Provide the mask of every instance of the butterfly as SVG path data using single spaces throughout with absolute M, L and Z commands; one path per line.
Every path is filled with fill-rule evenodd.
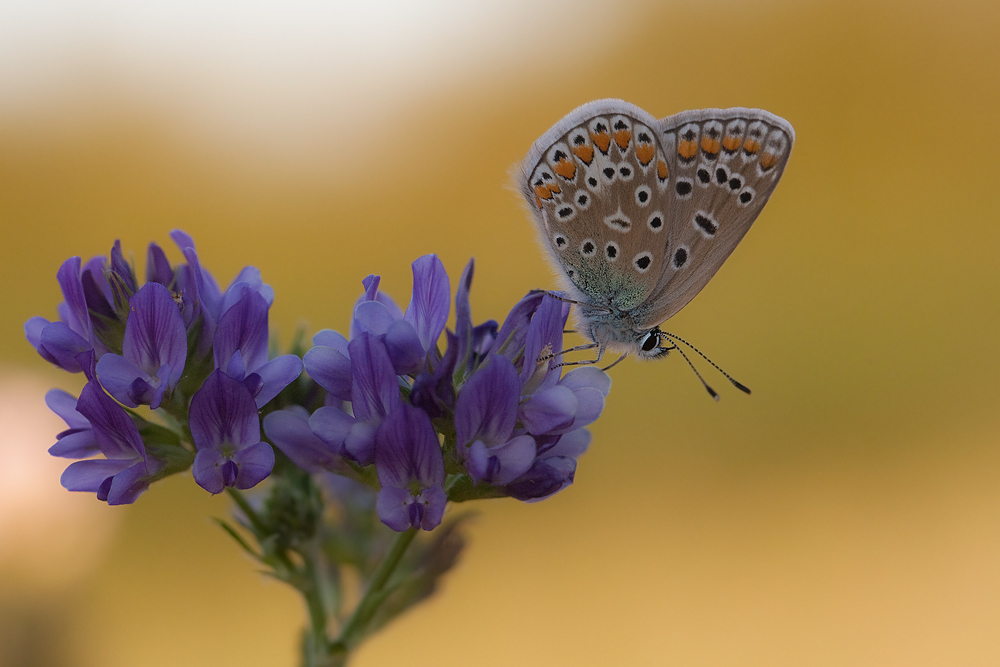
M 752 225 L 775 188 L 788 161 L 795 134 L 789 122 L 764 110 L 743 108 L 691 110 L 658 120 L 643 110 L 622 100 L 606 99 L 583 104 L 563 118 L 536 141 L 521 166 L 520 184 L 545 249 L 560 273 L 563 290 L 578 307 L 576 328 L 593 342 L 575 349 L 597 348 L 597 364 L 607 351 L 648 359 L 664 356 L 677 345 L 658 326 L 685 306 L 708 283 Z

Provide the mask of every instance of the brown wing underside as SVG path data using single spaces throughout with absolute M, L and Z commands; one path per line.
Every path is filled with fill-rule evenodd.
M 679 311 L 709 281 L 748 230 L 772 192 L 788 160 L 795 133 L 785 121 L 763 110 L 743 109 L 689 111 L 658 121 L 637 107 L 618 100 L 601 100 L 576 109 L 537 141 L 524 164 L 523 191 L 553 259 L 574 285 L 592 301 L 634 313 L 638 329 L 653 327 Z

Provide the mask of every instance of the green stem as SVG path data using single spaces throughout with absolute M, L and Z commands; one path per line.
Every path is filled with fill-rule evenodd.
M 263 522 L 255 511 L 240 491 L 232 487 L 227 487 L 226 491 L 243 512 L 258 535 L 264 534 L 266 528 Z
M 330 646 L 330 654 L 341 654 L 345 657 L 363 637 L 368 623 L 374 615 L 383 599 L 380 595 L 418 531 L 415 527 L 398 534 L 389 552 L 377 568 L 363 597 L 342 630 L 339 639 Z
M 304 597 L 310 620 L 310 628 L 305 635 L 303 650 L 304 667 L 325 667 L 332 664 L 328 658 L 330 642 L 327 632 L 328 613 L 325 602 L 321 569 L 323 565 L 315 552 L 302 554 L 304 562 L 302 580 L 297 587 Z

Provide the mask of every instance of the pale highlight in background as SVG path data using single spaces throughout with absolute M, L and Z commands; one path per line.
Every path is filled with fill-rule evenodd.
M 67 428 L 65 423 L 45 406 L 44 396 L 48 389 L 42 375 L 0 367 L 0 509 L 0 596 L 34 594 L 68 585 L 89 571 L 103 554 L 120 515 L 95 499 L 92 494 L 69 493 L 58 484 L 61 473 L 72 460 L 52 457 L 46 451 L 55 441 L 55 435 Z
M 462 81 L 470 83 L 560 56 L 567 44 L 553 35 L 552 26 L 578 44 L 620 39 L 632 21 L 595 21 L 606 10 L 598 0 L 493 0 L 486 2 L 459 0 L 401 0 L 254 2 L 43 0 L 0 3 L 0 113 L 73 115 L 102 112 L 105 88 L 125 87 L 136 94 L 139 102 L 169 117 L 199 142 L 224 141 L 230 149 L 262 149 L 289 165 L 330 159 L 331 149 L 341 158 L 355 152 L 410 110 L 413 101 L 449 91 Z M 639 2 L 624 0 L 615 4 L 615 11 L 628 14 Z

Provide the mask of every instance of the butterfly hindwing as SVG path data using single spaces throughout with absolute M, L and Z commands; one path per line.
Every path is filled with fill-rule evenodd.
M 664 270 L 659 273 L 657 285 L 648 296 L 643 319 L 636 324 L 641 328 L 655 326 L 675 314 L 695 296 L 715 274 L 749 229 L 773 191 L 788 161 L 794 137 L 792 127 L 781 118 L 762 110 L 736 108 L 725 110 L 713 109 L 683 112 L 660 121 L 660 139 L 665 148 L 674 183 L 668 194 L 668 239 L 663 260 Z

